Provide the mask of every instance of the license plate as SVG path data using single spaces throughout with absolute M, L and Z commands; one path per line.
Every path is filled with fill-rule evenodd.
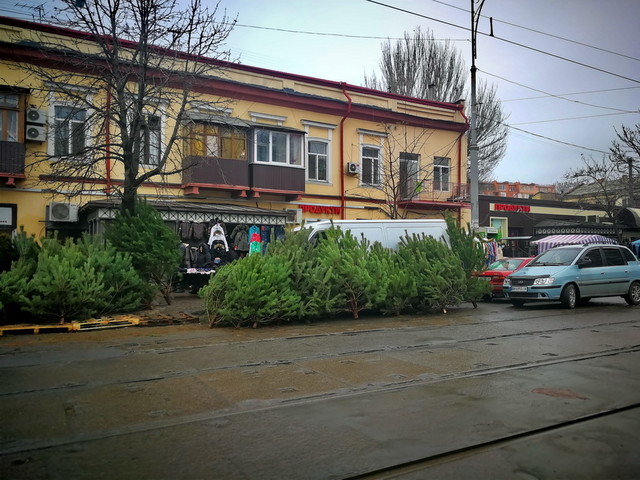
M 512 292 L 527 292 L 527 287 L 525 286 L 513 286 L 511 289 Z

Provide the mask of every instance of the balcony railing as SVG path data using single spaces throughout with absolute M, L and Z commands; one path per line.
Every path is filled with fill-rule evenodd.
M 0 175 L 4 176 L 19 175 L 23 175 L 25 168 L 25 147 L 24 143 L 0 141 Z
M 250 189 L 249 174 L 249 164 L 246 160 L 228 159 L 215 157 L 195 156 L 189 156 L 184 159 L 183 165 L 186 169 L 183 173 L 183 184 L 188 185 L 195 184 L 204 186 L 221 187 L 226 186 L 232 189 Z
M 183 173 L 183 185 L 217 189 L 222 190 L 252 190 L 256 192 L 267 192 L 288 195 L 298 195 L 305 192 L 305 169 L 274 164 L 250 163 L 244 160 L 228 159 L 200 156 L 189 156 L 184 159 L 184 165 L 187 169 Z
M 413 195 L 404 197 L 401 201 L 408 202 L 434 202 L 438 201 L 461 202 L 465 202 L 469 201 L 469 185 L 466 183 L 463 184 L 450 182 L 424 181 L 413 189 Z

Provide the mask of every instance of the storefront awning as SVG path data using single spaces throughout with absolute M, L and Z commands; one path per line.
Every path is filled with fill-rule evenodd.
M 579 234 L 575 235 L 552 235 L 536 240 L 531 241 L 531 244 L 538 246 L 538 254 L 556 246 L 565 245 L 580 245 L 588 243 L 594 243 L 617 244 L 618 242 L 610 238 L 594 234 Z

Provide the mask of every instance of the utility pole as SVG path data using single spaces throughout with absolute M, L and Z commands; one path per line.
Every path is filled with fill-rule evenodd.
M 471 230 L 475 232 L 479 229 L 479 197 L 478 186 L 479 182 L 478 163 L 478 151 L 476 127 L 477 122 L 476 103 L 476 67 L 475 63 L 476 55 L 476 43 L 477 29 L 481 10 L 484 4 L 484 0 L 471 0 L 471 37 L 472 55 L 471 78 L 471 112 L 469 142 L 470 166 L 469 172 L 471 212 Z M 475 6 L 476 1 L 480 4 L 476 13 Z

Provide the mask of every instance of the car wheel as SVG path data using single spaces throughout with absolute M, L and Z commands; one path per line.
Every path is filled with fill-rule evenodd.
M 640 305 L 640 282 L 635 281 L 630 284 L 629 290 L 627 294 L 623 296 L 624 300 L 630 305 Z
M 513 300 L 512 298 L 511 302 L 514 307 L 523 307 L 523 306 L 525 302 L 521 300 Z
M 561 303 L 565 308 L 572 309 L 576 307 L 578 300 L 578 294 L 575 284 L 568 284 L 563 288 L 560 299 Z

